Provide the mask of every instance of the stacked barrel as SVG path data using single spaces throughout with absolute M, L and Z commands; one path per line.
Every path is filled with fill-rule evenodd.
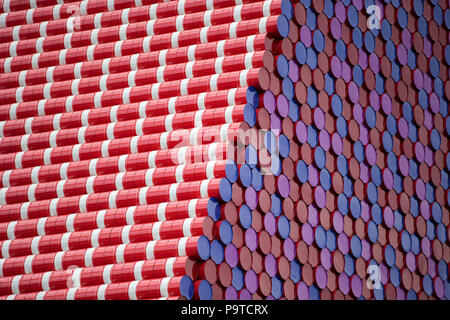
M 450 5 L 447 1 L 281 0 L 171 0 L 2 0 L 0 8 L 0 299 L 379 299 L 448 299 L 450 295 L 449 174 L 450 166 L 448 101 L 450 97 Z

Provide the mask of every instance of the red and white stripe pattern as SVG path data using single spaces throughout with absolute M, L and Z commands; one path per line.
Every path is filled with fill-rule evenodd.
M 230 182 L 238 168 L 234 162 L 236 151 L 234 144 L 248 114 L 247 87 L 258 87 L 260 74 L 275 58 L 267 51 L 268 37 L 278 36 L 278 20 L 282 12 L 281 0 L 175 0 L 0 0 L 0 299 L 166 299 L 199 298 L 199 284 L 206 276 L 201 267 L 210 255 L 209 243 L 218 237 L 222 203 L 229 200 Z

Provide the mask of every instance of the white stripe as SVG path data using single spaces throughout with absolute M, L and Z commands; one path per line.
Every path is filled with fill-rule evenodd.
M 128 86 L 130 87 L 134 87 L 136 86 L 135 79 L 137 71 L 130 71 L 128 74 L 127 80 L 128 82 Z
M 209 27 L 203 27 L 200 32 L 200 42 L 203 43 L 207 43 L 208 41 L 208 33 Z
M 212 91 L 216 91 L 218 90 L 217 86 L 217 82 L 218 76 L 217 74 L 214 74 L 210 76 L 210 81 L 209 86 L 210 84 L 210 90 Z
M 2 28 L 6 28 L 6 21 L 7 13 L 3 13 L 1 14 L 0 15 L 0 27 Z
M 67 49 L 68 49 L 72 47 L 71 42 L 72 34 L 74 33 L 66 33 L 64 36 L 64 48 Z
M 178 48 L 179 45 L 178 44 L 179 32 L 174 32 L 173 34 L 172 32 L 171 39 L 171 47 L 174 48 Z
M 33 255 L 36 255 L 40 253 L 39 250 L 39 243 L 41 238 L 39 237 L 35 237 L 32 239 L 31 246 L 31 251 Z
M 9 187 L 10 185 L 9 181 L 11 172 L 13 171 L 11 170 L 7 170 L 3 172 L 2 179 L 2 183 L 4 187 Z
M 133 225 L 135 224 L 134 219 L 134 214 L 136 207 L 137 206 L 132 206 L 134 207 L 128 207 L 126 213 L 126 221 L 128 225 Z
M 15 96 L 16 102 L 20 103 L 23 102 L 23 95 L 24 87 L 19 87 L 16 89 Z
M 123 172 L 126 171 L 126 165 L 127 155 L 121 155 L 118 160 L 118 170 L 119 172 Z
M 106 132 L 107 134 L 107 139 L 111 140 L 114 139 L 114 130 L 116 123 L 109 123 L 107 126 Z
M 72 95 L 78 95 L 79 93 L 78 87 L 79 85 L 80 79 L 75 79 L 71 81 L 71 91 Z
M 240 21 L 242 20 L 241 13 L 242 9 L 242 5 L 238 5 L 240 6 L 235 6 L 233 12 L 233 18 L 235 22 Z
M 123 104 L 129 104 L 130 102 L 130 94 L 129 96 L 131 88 L 129 87 L 127 87 L 123 89 L 122 96 L 122 100 Z
M 160 203 L 157 208 L 157 213 L 158 221 L 165 221 L 166 219 L 166 209 L 168 204 L 166 203 Z
M 158 5 L 159 4 L 155 3 L 151 5 L 149 9 L 149 16 L 150 20 L 156 20 L 157 18 L 157 9 Z
M 177 194 L 178 184 L 172 184 L 169 188 L 169 197 L 170 201 L 177 201 Z
M 126 40 L 127 38 L 127 26 L 129 25 L 124 25 L 124 24 L 119 27 L 119 39 L 122 40 Z
M 108 285 L 106 284 L 102 284 L 99 288 L 98 286 L 97 295 L 97 299 L 100 300 L 106 300 L 105 298 L 106 288 L 108 288 Z
M 152 36 L 154 35 L 154 25 L 155 21 L 153 20 L 149 20 L 146 25 L 146 30 L 147 36 L 151 37 Z
M 41 291 L 37 293 L 36 292 L 35 300 L 44 300 L 46 295 L 46 292 L 45 291 Z
M 214 1 L 212 0 L 206 0 L 205 3 L 206 1 L 206 6 L 207 10 L 211 10 L 214 9 Z
M 52 148 L 49 148 L 45 149 L 43 156 L 43 161 L 45 165 L 47 165 L 51 164 L 51 154 L 53 149 Z
M 165 273 L 167 277 L 173 277 L 174 275 L 174 270 L 173 266 L 176 259 L 175 257 L 171 257 L 166 260 L 165 267 Z
M 42 53 L 44 51 L 43 48 L 43 43 L 45 38 L 42 37 L 37 39 L 35 45 L 35 49 L 37 53 Z
M 17 154 L 16 152 L 15 159 L 15 169 L 21 169 L 22 167 L 22 160 L 23 152 L 18 152 Z
M 147 243 L 146 250 L 146 259 L 149 260 L 153 260 L 154 258 L 154 250 L 155 242 L 153 241 L 151 241 Z
M 222 66 L 224 57 L 217 57 L 219 58 L 215 59 L 215 73 L 217 74 L 221 74 L 223 71 Z
M 9 189 L 7 188 L 4 188 L 0 189 L 0 205 L 2 205 L 6 204 L 6 191 Z
M 109 285 L 104 284 L 100 286 L 99 287 L 97 291 L 97 299 L 100 300 L 105 300 L 105 293 L 108 286 Z
M 77 289 L 75 288 L 70 288 L 67 290 L 66 299 L 67 300 L 75 300 L 75 294 L 77 291 Z
M 107 90 L 107 85 L 108 75 L 102 75 L 99 80 L 99 87 L 100 91 L 104 91 Z
M 81 146 L 78 144 L 76 145 L 74 145 L 72 149 L 72 157 L 73 161 L 80 161 L 79 154 L 79 150 Z
M 103 13 L 98 13 L 94 15 L 94 28 L 97 29 L 101 28 L 101 20 Z
M 109 264 L 110 265 L 106 265 L 103 269 L 102 277 L 105 284 L 108 284 L 112 282 L 111 279 L 111 272 L 113 265 Z
M 67 175 L 67 171 L 69 164 L 70 163 L 62 163 L 60 167 L 60 177 L 62 180 L 66 180 L 68 178 Z
M 236 38 L 237 38 L 237 36 L 236 31 L 238 22 L 234 22 L 230 24 L 229 29 L 229 36 L 231 39 Z
M 99 108 L 102 107 L 102 101 L 101 103 L 102 93 L 104 92 L 96 92 L 94 96 L 94 106 L 95 108 Z
M 3 271 L 3 267 L 5 259 L 0 259 L 0 277 L 3 278 L 4 276 Z
M 62 180 L 58 181 L 56 188 L 57 196 L 59 198 L 61 198 L 65 196 L 64 193 L 64 187 L 66 180 Z
M 183 79 L 182 81 L 181 79 L 180 86 L 180 94 L 184 96 L 189 94 L 188 91 L 188 87 L 189 79 Z
M 73 288 L 77 288 L 81 287 L 81 278 L 82 268 L 75 268 L 77 269 L 73 269 L 71 277 L 72 283 L 73 284 L 71 284 Z
M 153 174 L 155 169 L 153 168 L 146 170 L 145 175 L 145 182 L 147 187 L 153 186 Z
M 190 62 L 195 61 L 195 51 L 197 46 L 196 45 L 192 45 L 188 47 L 187 55 L 189 63 Z
M 233 116 L 232 118 L 234 107 L 235 106 L 230 106 L 225 109 L 225 122 L 228 123 L 232 123 L 233 121 Z
M 161 280 L 160 287 L 160 293 L 161 297 L 168 297 L 168 286 L 170 278 L 164 278 Z
M 108 11 L 113 11 L 115 10 L 114 1 L 115 0 L 107 0 L 107 7 Z
M 74 24 L 75 18 L 73 17 L 68 17 L 70 18 L 67 18 L 66 26 L 66 30 L 69 34 L 70 33 L 74 32 Z
M 85 109 L 87 110 L 83 110 L 81 113 L 80 120 L 81 118 L 81 123 L 83 127 L 87 127 L 89 124 L 89 117 L 90 109 Z
M 24 263 L 24 270 L 25 274 L 31 274 L 33 273 L 32 266 L 33 261 L 34 257 L 33 255 L 26 257 Z
M 0 124 L 0 137 L 4 137 L 4 131 L 3 133 L 5 122 L 6 121 L 1 121 Z M 26 133 L 27 125 L 27 120 L 30 119 L 34 119 L 32 118 L 28 118 L 25 123 L 25 131 Z
M 43 291 L 47 291 L 50 290 L 49 283 L 50 276 L 52 275 L 52 271 L 48 271 L 48 272 L 43 273 L 41 280 L 41 286 Z
M 12 240 L 4 240 L 1 246 L 1 250 L 2 258 L 8 258 L 10 257 L 9 252 L 9 247 Z
M 173 97 L 168 100 L 168 112 L 169 114 L 173 114 L 176 113 L 176 105 L 177 97 Z
M 162 222 L 159 221 L 152 224 L 152 240 L 160 240 L 160 229 Z
M 114 191 L 110 192 L 108 199 L 109 208 L 113 209 L 117 208 L 116 203 L 117 191 Z
M 45 230 L 46 222 L 48 218 L 49 217 L 45 217 L 38 219 L 38 221 L 36 226 L 37 234 L 40 236 L 42 236 L 46 234 Z
M 136 289 L 139 282 L 138 281 L 134 281 L 130 283 L 128 289 L 128 298 L 131 300 L 137 300 Z
M 165 128 L 167 132 L 173 130 L 173 126 L 172 125 L 173 119 L 175 115 L 176 114 L 170 114 L 165 117 Z
M 102 157 L 107 158 L 105 157 L 109 157 L 109 145 L 111 141 L 109 140 L 107 140 L 103 142 L 101 146 L 101 151 Z
M 252 36 L 247 37 L 246 42 L 246 46 L 247 52 L 253 52 L 254 50 L 254 45 L 255 35 L 250 35 Z
M 85 188 L 87 194 L 92 194 L 94 193 L 94 189 L 93 187 L 95 179 L 95 176 L 91 176 L 86 179 Z
M 187 239 L 189 238 L 183 237 L 185 238 L 180 238 L 178 242 L 178 256 L 182 257 L 185 256 L 186 256 L 186 247 Z
M 81 127 L 80 127 L 77 132 L 77 139 L 79 144 L 84 144 L 85 142 L 85 134 L 87 127 L 85 126 Z
M 111 122 L 118 122 L 117 115 L 118 107 L 117 105 L 110 107 L 110 114 L 109 114 Z
M 204 110 L 206 108 L 205 105 L 205 98 L 206 94 L 207 93 L 203 92 L 199 94 L 197 98 L 197 105 L 199 110 Z
M 52 83 L 54 81 L 53 76 L 54 71 L 55 67 L 53 66 L 46 68 L 46 80 L 48 83 Z
M 202 122 L 202 118 L 204 111 L 205 110 L 200 110 L 196 112 L 195 111 L 194 122 L 194 127 L 198 128 L 203 126 Z
M 151 151 L 148 156 L 148 167 L 151 168 L 155 168 L 156 166 L 156 157 L 157 151 L 153 150 L 155 151 Z
M 96 216 L 96 224 L 99 229 L 105 228 L 105 220 L 106 210 L 99 210 Z
M 134 269 L 133 271 L 135 280 L 142 280 L 142 267 L 144 263 L 143 261 L 139 261 L 134 264 Z
M 70 233 L 64 233 L 61 238 L 61 247 L 62 251 L 69 251 L 70 249 L 69 245 L 70 237 Z
M 65 101 L 65 107 L 67 112 L 73 112 L 73 107 L 72 105 L 74 97 L 72 96 L 68 96 Z
M 176 171 L 175 174 L 177 183 L 179 183 L 184 182 L 183 175 L 184 170 L 185 166 L 186 165 L 181 165 L 176 167 Z
M 11 65 L 12 57 L 6 57 L 4 61 L 4 67 L 5 73 L 10 73 L 11 71 Z M 32 56 L 32 68 L 35 69 L 37 69 L 37 59 L 34 58 L 36 54 Z M 33 63 L 34 62 L 36 62 L 36 64 Z
M 200 193 L 202 198 L 207 198 L 208 196 L 208 186 L 210 181 L 208 180 L 204 180 L 201 182 L 200 189 Z
M 165 150 L 168 149 L 167 141 L 169 133 L 170 132 L 163 132 L 162 134 L 161 132 L 160 139 L 160 146 L 161 150 Z
M 87 212 L 86 204 L 87 198 L 89 196 L 85 195 L 82 195 L 79 200 L 79 211 L 82 212 Z
M 139 55 L 140 54 L 134 54 L 130 56 L 130 70 L 137 70 L 138 68 L 137 63 Z
M 130 149 L 131 153 L 138 153 L 138 149 L 137 144 L 138 146 L 138 141 L 139 137 L 138 136 L 134 136 L 130 141 Z
M 271 12 L 270 11 L 270 7 L 272 3 L 271 1 L 265 1 L 263 5 L 263 13 L 264 17 L 266 17 L 270 16 Z
M 9 56 L 12 57 L 18 56 L 17 55 L 17 41 L 13 41 L 15 42 L 10 42 L 9 47 Z
M 59 201 L 59 199 L 53 199 L 50 201 L 49 208 L 50 212 L 50 216 L 57 216 L 57 205 Z
M 14 26 L 12 31 L 12 35 L 13 41 L 19 41 L 20 39 L 20 32 L 21 26 L 19 25 L 15 26 Z
M 37 6 L 37 2 L 36 4 L 37 0 L 30 0 L 29 5 L 30 3 L 30 8 L 36 8 Z
M 115 57 L 119 57 L 122 56 L 122 44 L 123 42 L 121 41 L 119 41 L 115 43 L 114 47 L 114 51 Z
M 17 221 L 12 221 L 8 223 L 7 228 L 7 235 L 8 239 L 14 239 L 15 237 L 15 226 L 17 225 Z
M 239 77 L 240 85 L 241 87 L 245 87 L 248 86 L 247 81 L 247 76 L 248 70 L 243 70 L 242 72 L 241 70 Z
M 66 57 L 67 49 L 63 49 L 62 51 L 61 49 L 58 56 L 59 60 L 59 64 L 62 65 L 66 65 Z M 33 68 L 34 70 L 34 67 Z
M 147 37 L 143 39 L 143 45 L 142 43 L 143 51 L 144 52 L 149 52 L 150 50 L 150 39 L 151 38 Z
M 188 218 L 190 219 L 185 219 L 183 222 L 183 234 L 185 237 L 189 237 L 192 236 L 191 229 L 192 221 L 193 223 L 193 218 Z
M 189 61 L 191 62 L 186 63 L 185 72 L 186 78 L 191 78 L 195 77 L 193 75 L 193 69 L 194 61 Z
M 18 294 L 20 293 L 19 286 L 20 281 L 22 277 L 21 275 L 17 275 L 15 276 L 14 276 L 11 282 L 11 290 L 13 294 Z
M 26 76 L 28 71 L 26 70 L 22 71 L 21 70 L 18 77 L 19 85 L 19 86 L 23 87 L 26 86 Z
M 146 205 L 147 203 L 146 195 L 148 190 L 148 188 L 144 187 L 146 188 L 141 188 L 139 191 L 139 201 L 140 205 Z
M 227 135 L 228 129 L 230 125 L 231 124 L 226 124 L 222 125 L 220 129 L 220 133 L 221 141 L 227 141 Z
M 28 208 L 30 203 L 28 202 L 24 203 L 23 202 L 20 208 L 20 214 L 21 220 L 27 220 L 28 218 Z
M 81 1 L 80 6 L 80 15 L 85 15 L 89 14 L 87 12 L 87 5 L 89 0 L 84 0 L 86 1 Z
M 198 145 L 197 139 L 198 133 L 200 129 L 201 128 L 198 127 L 191 129 L 189 137 L 190 143 L 193 146 Z
M 35 198 L 35 190 L 37 185 L 36 184 L 32 184 L 30 185 L 29 186 L 27 190 L 27 194 L 28 200 L 29 202 L 37 200 Z
M 212 25 L 211 21 L 211 17 L 212 11 L 210 10 L 204 12 L 203 21 L 205 27 L 210 27 Z
M 107 58 L 102 61 L 102 74 L 105 75 L 110 73 L 109 70 L 109 64 L 111 60 L 111 58 Z
M 266 26 L 268 18 L 269 17 L 263 17 L 265 18 L 261 18 L 259 22 L 259 33 L 261 33 L 262 34 L 267 32 Z
M 116 263 L 123 263 L 125 262 L 124 257 L 124 252 L 126 245 L 124 244 L 120 244 L 122 245 L 118 245 L 116 251 L 115 256 L 116 254 Z
M 177 5 L 177 9 L 178 15 L 184 15 L 185 13 L 185 0 L 179 0 Z
M 85 253 L 84 258 L 84 262 L 86 267 L 90 267 L 93 266 L 92 258 L 94 250 L 96 250 L 93 248 L 88 248 Z
M 62 114 L 55 114 L 53 117 L 52 121 L 53 129 L 54 130 L 58 130 L 62 129 L 60 127 L 60 121 Z
M 247 53 L 245 56 L 244 60 L 244 64 L 246 69 L 250 69 L 254 66 L 252 64 L 252 60 L 254 53 L 254 52 L 250 53 Z
M 159 66 L 164 66 L 166 65 L 166 61 L 167 49 L 164 49 L 159 52 L 158 58 Z
M 225 56 L 224 51 L 225 40 L 221 40 L 217 42 L 216 49 L 217 56 L 220 57 Z
M 194 199 L 190 201 L 189 202 L 188 207 L 188 211 L 189 217 L 191 217 L 192 218 L 197 216 L 196 210 L 197 202 L 198 204 L 198 199 Z
M 91 233 L 91 246 L 94 248 L 99 247 L 99 236 L 100 230 L 98 229 L 93 229 Z
M 130 8 L 126 8 L 122 10 L 121 17 L 121 23 L 124 24 L 128 24 L 129 22 L 128 16 L 129 14 Z
M 206 168 L 207 177 L 208 179 L 212 179 L 215 178 L 214 170 L 215 166 L 215 162 L 210 161 L 212 162 L 208 162 Z
M 61 270 L 63 269 L 62 264 L 62 260 L 65 254 L 64 252 L 60 251 L 61 252 L 57 252 L 54 259 L 54 268 L 56 271 Z M 48 280 L 49 282 L 49 277 L 45 280 L 47 280 L 46 286 L 49 286 Z M 44 283 L 43 284 L 43 289 L 44 287 Z M 44 278 L 43 281 L 44 282 Z M 49 273 L 50 275 L 50 272 Z
M 115 180 L 115 186 L 116 190 L 122 190 L 124 188 L 123 185 L 123 177 L 125 173 L 123 172 L 121 172 L 117 174 Z
M 127 244 L 130 243 L 129 235 L 131 227 L 130 225 L 127 225 L 122 228 L 121 239 L 121 240 L 123 244 Z

